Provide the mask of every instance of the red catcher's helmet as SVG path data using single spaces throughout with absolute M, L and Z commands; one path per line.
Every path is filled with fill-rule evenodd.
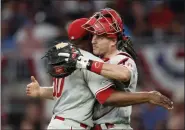
M 103 9 L 99 12 L 97 12 L 91 17 L 89 19 L 82 27 L 88 31 L 94 34 L 98 35 L 102 35 L 104 34 L 111 38 L 116 38 L 118 33 L 122 33 L 123 29 L 123 23 L 121 18 L 119 14 L 114 10 L 109 8 L 104 8 L 106 9 Z

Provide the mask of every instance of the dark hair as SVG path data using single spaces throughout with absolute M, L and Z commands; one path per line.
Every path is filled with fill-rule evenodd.
M 128 37 L 121 33 L 118 33 L 117 42 L 117 49 L 120 50 L 127 52 L 129 55 L 130 53 L 130 55 L 136 62 L 137 58 L 137 55 L 133 47 L 133 45 L 130 37 Z M 125 37 L 125 39 L 122 38 Z

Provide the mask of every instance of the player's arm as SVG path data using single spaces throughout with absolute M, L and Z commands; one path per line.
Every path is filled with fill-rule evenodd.
M 92 62 L 91 66 L 87 69 L 89 70 L 96 73 L 111 79 L 113 79 L 125 82 L 129 81 L 131 76 L 131 72 L 125 67 L 121 65 L 111 64 L 101 62 L 97 61 L 92 61 Z M 98 67 L 96 66 L 99 65 Z
M 39 83 L 37 81 L 34 77 L 35 76 L 31 76 L 31 81 L 33 81 L 29 84 L 27 86 L 26 90 L 26 94 L 31 97 L 38 97 L 46 99 L 52 99 L 53 101 L 53 89 L 52 85 L 51 87 L 40 87 Z
M 136 77 L 137 70 L 135 62 L 130 57 L 123 55 L 118 55 L 112 59 L 110 63 L 112 64 L 102 62 L 89 60 L 90 63 L 87 65 L 87 69 L 91 71 L 106 77 L 120 81 L 125 82 L 131 81 L 134 77 L 135 75 Z
M 156 91 L 146 92 L 135 92 L 129 93 L 131 92 L 126 92 L 113 90 L 112 91 L 110 95 L 109 93 L 109 96 L 103 104 L 105 105 L 119 107 L 123 107 L 133 105 L 145 103 L 150 103 L 161 106 L 167 109 L 172 109 L 173 107 L 173 102 L 165 96 L 160 93 Z M 111 90 L 105 90 L 107 91 L 111 91 Z M 113 88 L 108 88 L 111 89 Z
M 124 59 L 122 59 L 121 58 L 120 63 L 119 65 L 113 64 L 111 64 L 105 63 L 101 61 L 97 61 L 91 60 L 83 56 L 79 56 L 76 63 L 76 68 L 83 68 L 95 73 L 111 79 L 113 79 L 125 82 L 129 81 L 131 77 L 131 71 L 126 67 L 122 65 L 123 62 L 127 62 L 124 60 L 128 60 L 128 57 Z M 63 57 L 67 57 L 66 60 L 70 60 L 69 59 L 70 54 L 66 53 L 59 53 L 58 55 Z
M 128 92 L 118 91 L 113 88 L 115 88 L 114 85 L 111 80 L 107 79 L 104 77 L 100 75 L 98 75 L 89 71 L 86 71 L 84 70 L 86 73 L 85 77 L 87 81 L 87 83 L 91 91 L 100 104 L 111 106 L 119 107 L 123 107 L 133 105 L 145 103 L 150 103 L 164 107 L 168 109 L 172 108 L 173 105 L 171 100 L 170 100 L 165 96 L 156 91 L 146 92 L 131 92 L 133 93 Z
M 138 104 L 145 103 L 149 102 L 151 97 L 152 93 L 146 92 L 133 92 L 135 93 L 125 92 L 117 91 L 115 90 L 108 98 L 105 102 L 104 105 L 109 105 L 119 107 L 123 107 L 125 106 Z
M 167 109 L 172 109 L 173 107 L 173 102 L 165 96 L 156 91 L 146 92 L 135 92 L 131 93 L 129 92 L 117 91 L 111 88 L 111 86 L 114 84 L 109 84 L 111 85 L 107 85 L 107 87 L 105 87 L 99 90 L 95 93 L 95 96 L 99 103 L 104 105 L 111 106 L 119 107 L 123 107 L 140 104 L 146 103 L 150 103 L 156 105 L 161 106 Z
M 51 100 L 55 99 L 53 97 L 53 86 L 49 87 L 40 87 L 39 96 L 39 97 L 47 99 L 53 99 Z

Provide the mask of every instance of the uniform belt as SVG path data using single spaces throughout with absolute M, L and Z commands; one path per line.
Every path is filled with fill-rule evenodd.
M 55 116 L 54 120 L 55 119 L 57 119 L 63 121 L 66 119 L 64 118 L 59 116 Z M 88 126 L 86 124 L 80 123 L 79 123 L 81 127 L 82 127 L 86 129 Z
M 100 124 L 98 124 L 94 126 L 93 129 L 94 130 L 104 130 L 102 129 Z M 105 125 L 107 128 L 108 129 L 115 127 L 114 126 L 114 124 L 109 123 L 105 123 Z

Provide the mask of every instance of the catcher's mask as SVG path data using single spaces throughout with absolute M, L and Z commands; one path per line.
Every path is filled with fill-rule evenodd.
M 118 13 L 114 10 L 109 8 L 104 8 L 106 9 L 103 9 L 99 12 L 97 12 L 91 17 L 89 19 L 83 26 L 82 24 L 82 28 L 83 28 L 92 33 L 97 35 L 101 35 L 105 34 L 108 36 L 106 37 L 113 38 L 117 38 L 118 33 L 121 33 L 122 35 L 123 29 L 122 30 L 123 25 L 122 20 Z
M 93 34 L 98 35 L 104 35 L 109 38 L 112 38 L 117 39 L 117 49 L 120 50 L 128 52 L 133 58 L 134 59 L 136 59 L 136 54 L 133 48 L 132 43 L 129 37 L 123 36 L 124 29 L 123 28 L 123 23 L 121 18 L 119 14 L 114 10 L 109 8 L 105 8 L 105 9 L 100 10 L 100 12 L 97 12 L 91 17 L 89 19 L 82 27 Z
M 66 43 L 62 42 L 60 43 L 59 43 L 54 46 L 47 51 L 45 56 L 42 58 L 46 58 L 47 60 L 47 68 L 48 72 L 52 77 L 61 78 L 65 77 L 69 75 L 76 70 L 75 65 L 74 66 L 75 62 L 76 61 L 70 61 L 66 62 L 65 59 L 65 57 L 58 56 L 59 53 L 69 53 L 70 55 L 70 57 L 78 56 L 81 55 L 81 54 L 78 48 L 77 48 L 73 45 L 69 43 Z M 78 55 L 73 55 L 74 53 L 71 52 L 75 52 L 75 54 L 77 54 Z

